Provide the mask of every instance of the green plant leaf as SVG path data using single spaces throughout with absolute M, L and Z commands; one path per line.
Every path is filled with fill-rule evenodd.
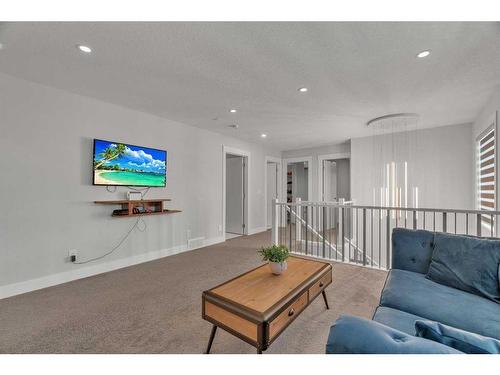
M 287 247 L 283 245 L 273 245 L 268 247 L 264 247 L 257 252 L 262 256 L 262 261 L 268 261 L 277 263 L 281 263 L 285 261 L 290 255 L 289 251 Z

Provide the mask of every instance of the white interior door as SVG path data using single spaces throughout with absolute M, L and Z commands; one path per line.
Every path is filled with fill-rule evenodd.
M 340 159 L 322 159 L 320 166 L 320 199 L 323 201 L 338 201 L 342 199 L 346 201 L 350 201 L 350 160 L 347 158 L 342 158 Z M 334 210 L 333 215 L 329 215 L 327 226 L 329 228 L 334 228 L 338 226 L 338 211 Z
M 323 160 L 323 183 L 322 192 L 323 190 L 322 199 L 324 201 L 329 201 L 327 202 L 333 201 L 337 199 L 337 163 L 332 160 Z
M 245 225 L 244 220 L 245 214 L 244 210 L 245 184 L 244 157 L 240 156 L 230 155 L 228 154 L 226 158 L 226 233 L 244 234 Z

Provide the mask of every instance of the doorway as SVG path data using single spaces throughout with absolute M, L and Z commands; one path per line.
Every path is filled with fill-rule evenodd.
M 295 203 L 298 197 L 303 201 L 310 201 L 312 196 L 311 192 L 312 180 L 312 173 L 311 169 L 312 163 L 312 157 L 305 157 L 301 158 L 284 159 L 284 175 L 285 195 L 287 203 Z M 286 223 L 295 222 L 295 217 L 291 217 L 290 213 L 287 209 L 286 218 Z
M 319 197 L 321 201 L 330 202 L 350 201 L 350 159 L 346 157 L 331 155 L 319 156 Z M 327 216 L 325 227 L 328 230 L 336 230 L 339 225 L 339 216 L 337 210 L 333 210 L 332 215 Z M 350 230 L 350 222 L 346 223 L 349 232 Z
M 309 161 L 299 161 L 293 162 L 286 162 L 286 190 L 287 202 L 290 203 L 295 202 L 296 199 L 299 198 L 303 201 L 308 201 L 310 194 L 310 165 Z
M 225 150 L 224 155 L 225 164 L 224 175 L 225 184 L 224 195 L 224 211 L 225 215 L 224 222 L 224 235 L 226 239 L 232 238 L 247 234 L 248 202 L 247 203 L 248 189 L 248 156 L 230 152 Z
M 343 198 L 346 202 L 350 200 L 350 160 L 347 158 L 342 158 L 340 159 L 324 159 L 320 160 L 320 200 L 328 202 L 338 201 Z

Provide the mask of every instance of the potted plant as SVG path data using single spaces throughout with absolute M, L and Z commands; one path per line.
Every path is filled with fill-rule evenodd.
M 289 251 L 287 247 L 283 245 L 273 245 L 269 247 L 264 247 L 258 252 L 262 257 L 263 261 L 269 261 L 269 263 L 272 273 L 276 275 L 279 275 L 284 272 L 287 268 L 287 264 L 286 259 L 290 256 Z

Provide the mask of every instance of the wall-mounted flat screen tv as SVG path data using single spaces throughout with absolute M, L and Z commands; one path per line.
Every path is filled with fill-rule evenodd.
M 166 151 L 116 142 L 94 139 L 93 158 L 93 185 L 118 186 L 164 187 L 166 186 L 166 169 L 167 153 Z

